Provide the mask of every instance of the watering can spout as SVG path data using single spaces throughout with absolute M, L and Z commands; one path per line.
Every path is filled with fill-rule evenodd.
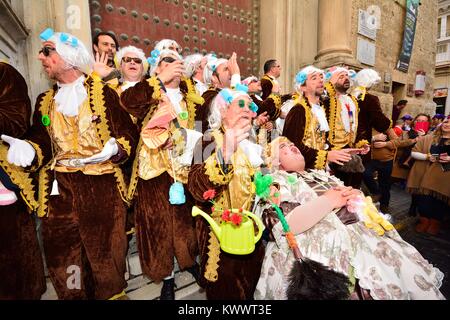
M 211 216 L 206 213 L 198 208 L 199 207 L 194 206 L 192 209 L 192 216 L 194 217 L 200 215 L 207 220 L 207 221 L 210 225 L 213 231 L 219 240 L 220 238 L 221 240 L 221 231 L 220 227 L 211 217 Z

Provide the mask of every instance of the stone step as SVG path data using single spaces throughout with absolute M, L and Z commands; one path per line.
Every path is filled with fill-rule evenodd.
M 154 300 L 159 299 L 162 282 L 158 284 L 142 275 L 140 275 L 126 281 L 128 285 L 125 292 L 131 300 Z M 191 274 L 187 271 L 183 272 L 179 271 L 175 273 L 175 284 L 176 282 L 175 294 L 176 300 L 205 300 L 206 296 L 202 289 L 197 284 Z M 47 278 L 46 282 L 47 284 L 47 290 L 41 298 L 41 300 L 56 300 L 58 299 L 50 278 Z

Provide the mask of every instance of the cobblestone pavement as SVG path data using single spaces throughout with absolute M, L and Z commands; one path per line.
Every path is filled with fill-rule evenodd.
M 450 283 L 449 279 L 450 275 L 450 226 L 447 219 L 444 223 L 438 236 L 418 233 L 414 230 L 415 225 L 418 219 L 417 217 L 412 217 L 408 215 L 411 199 L 410 195 L 398 185 L 394 184 L 391 190 L 390 212 L 394 219 L 394 224 L 404 240 L 416 247 L 419 252 L 431 263 L 445 274 L 441 291 L 446 298 L 450 299 Z

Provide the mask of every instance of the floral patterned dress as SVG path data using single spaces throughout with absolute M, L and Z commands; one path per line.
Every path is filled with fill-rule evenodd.
M 304 256 L 328 266 L 334 270 L 347 275 L 353 283 L 355 278 L 359 280 L 359 286 L 369 291 L 373 299 L 381 300 L 392 299 L 446 299 L 439 290 L 442 283 L 443 273 L 426 261 L 415 248 L 403 240 L 395 229 L 380 236 L 372 230 L 365 227 L 363 221 L 344 226 L 334 210 L 314 226 L 305 232 L 296 235 L 300 250 Z M 259 281 L 254 295 L 254 299 L 261 299 L 282 300 L 286 299 L 286 291 L 288 284 L 288 277 L 295 259 L 285 239 L 281 224 L 277 222 L 273 227 L 272 234 L 275 240 L 268 243 Z M 272 174 L 274 181 L 280 185 L 281 202 L 286 202 L 303 204 L 315 198 L 324 190 L 342 182 L 323 171 L 312 170 L 298 174 L 291 174 L 281 171 Z M 256 215 L 262 216 L 268 205 L 261 204 L 256 207 Z

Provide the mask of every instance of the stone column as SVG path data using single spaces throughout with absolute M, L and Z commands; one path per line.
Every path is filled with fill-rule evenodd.
M 317 50 L 317 30 L 318 0 L 306 0 L 302 1 L 294 0 L 281 0 L 273 1 L 261 0 L 260 17 L 261 24 L 260 29 L 260 75 L 263 75 L 263 65 L 266 60 L 271 59 L 277 59 L 283 67 L 279 81 L 284 93 L 291 92 L 293 88 L 293 80 L 295 75 L 302 66 L 313 63 Z
M 335 65 L 343 64 L 353 66 L 360 66 L 354 57 L 351 47 L 351 26 L 352 0 L 319 0 L 318 35 L 318 52 L 315 58 L 317 66 L 321 68 L 329 67 Z
M 67 32 L 79 38 L 86 46 L 88 50 L 92 51 L 91 25 L 90 21 L 89 4 L 89 0 L 52 0 L 52 5 L 55 19 L 54 21 L 55 31 L 63 32 Z

